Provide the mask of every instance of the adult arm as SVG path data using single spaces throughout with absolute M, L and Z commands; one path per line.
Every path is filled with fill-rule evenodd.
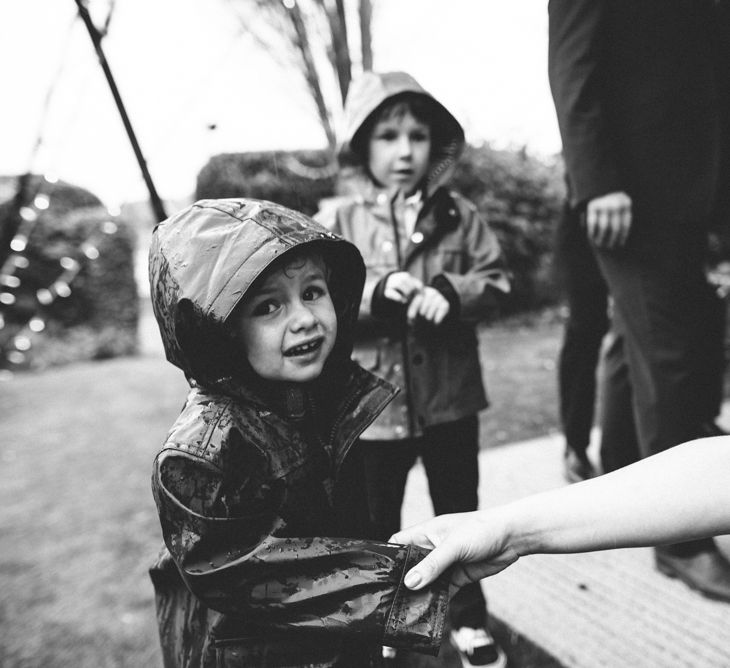
M 563 145 L 563 153 L 571 191 L 571 204 L 578 205 L 599 196 L 623 190 L 623 184 L 616 160 L 616 150 L 607 117 L 604 100 L 605 73 L 602 69 L 601 59 L 605 56 L 604 29 L 602 23 L 606 10 L 606 0 L 550 0 L 548 7 L 548 76 Z
M 499 572 L 523 556 L 540 553 L 567 553 L 674 543 L 730 532 L 730 437 L 723 436 L 688 442 L 603 476 L 522 499 L 494 509 L 438 517 L 395 534 L 391 540 L 435 549 L 405 577 L 407 585 L 416 588 L 429 582 L 453 564 L 452 584 L 461 586 Z
M 604 104 L 606 74 L 602 69 L 602 58 L 606 57 L 604 18 L 605 14 L 605 0 L 551 0 L 548 5 L 549 25 L 548 69 L 550 85 L 563 144 L 563 152 L 570 189 L 571 205 L 576 206 L 586 205 L 586 234 L 597 247 L 614 248 L 625 245 L 632 223 L 631 198 L 625 191 L 616 159 L 616 151 Z

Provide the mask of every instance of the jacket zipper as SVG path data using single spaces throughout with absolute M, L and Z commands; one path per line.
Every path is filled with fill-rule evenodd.
M 408 415 L 408 437 L 412 438 L 415 434 L 412 395 L 410 361 L 409 330 L 409 326 L 406 318 L 403 322 L 402 326 L 401 345 L 403 360 L 402 368 L 403 368 L 404 383 L 406 391 L 405 401 Z M 401 248 L 401 241 L 395 209 L 395 200 L 398 195 L 390 201 L 391 224 L 394 232 L 397 264 L 400 271 L 405 271 L 404 263 Z M 419 212 L 417 220 L 421 217 Z

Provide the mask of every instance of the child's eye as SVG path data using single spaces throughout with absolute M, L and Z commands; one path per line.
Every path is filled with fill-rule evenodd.
M 327 289 L 323 286 L 313 285 L 308 287 L 304 290 L 303 297 L 304 301 L 313 301 L 327 294 Z
M 257 316 L 261 316 L 270 314 L 274 312 L 277 308 L 277 303 L 273 300 L 269 299 L 256 304 L 252 311 L 252 315 Z
M 427 132 L 415 132 L 410 135 L 411 141 L 416 142 L 421 142 L 428 141 L 430 138 Z
M 389 130 L 384 130 L 377 134 L 376 138 L 383 141 L 394 141 L 397 137 L 397 133 L 393 131 Z

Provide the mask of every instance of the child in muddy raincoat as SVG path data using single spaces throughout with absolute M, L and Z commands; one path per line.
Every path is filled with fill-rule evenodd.
M 508 274 L 497 238 L 471 202 L 446 187 L 464 147 L 464 132 L 455 117 L 405 72 L 368 72 L 351 84 L 345 107 L 346 132 L 342 148 L 361 165 L 365 182 L 354 195 L 320 211 L 319 219 L 330 229 L 354 243 L 363 255 L 368 272 L 355 337 L 354 358 L 369 370 L 403 390 L 362 435 L 369 498 L 376 538 L 387 539 L 400 528 L 400 513 L 408 471 L 419 456 L 423 462 L 436 515 L 477 509 L 478 467 L 478 412 L 487 406 L 478 351 L 476 324 L 494 314 L 502 295 L 510 291 Z M 478 583 L 461 590 L 451 604 L 452 639 L 465 665 L 503 666 L 507 660 L 487 631 L 486 603 Z
M 352 330 L 357 314 L 366 270 L 355 246 L 330 233 L 308 217 L 267 201 L 233 199 L 200 201 L 156 226 L 150 252 L 151 297 L 168 360 L 183 370 L 192 388 L 155 461 L 152 484 L 166 546 L 152 570 L 165 667 L 262 666 L 378 666 L 382 642 L 435 654 L 440 643 L 448 593 L 444 583 L 415 594 L 402 587 L 403 574 L 423 557 L 421 549 L 359 539 L 367 533 L 368 518 L 358 438 L 394 395 L 395 388 L 351 362 Z

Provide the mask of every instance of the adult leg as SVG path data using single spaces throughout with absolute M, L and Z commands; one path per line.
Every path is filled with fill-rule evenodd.
M 726 365 L 725 353 L 726 321 L 726 298 L 718 293 L 715 287 L 708 282 L 706 292 L 706 301 L 707 314 L 704 319 L 707 335 L 706 345 L 702 347 L 702 355 L 703 371 L 700 380 L 708 389 L 700 391 L 707 395 L 708 403 L 703 414 L 702 433 L 708 436 L 721 435 L 725 433 L 715 422 L 721 412 L 724 395 L 724 377 Z
M 384 541 L 401 528 L 401 509 L 408 472 L 415 461 L 417 454 L 414 439 L 380 441 L 370 440 L 361 440 L 359 444 L 364 468 L 371 527 L 371 538 Z
M 601 436 L 600 453 L 603 472 L 607 473 L 637 461 L 640 457 L 633 411 L 631 386 L 629 376 L 629 371 L 624 348 L 624 339 L 621 333 L 620 318 L 609 334 L 603 357 L 602 398 L 600 409 Z
M 657 233 L 650 245 L 616 252 L 598 251 L 599 262 L 610 287 L 617 319 L 620 323 L 632 391 L 634 415 L 641 455 L 645 457 L 699 436 L 703 417 L 709 402 L 707 387 L 703 382 L 702 346 L 706 344 L 703 318 L 706 314 L 706 283 L 702 260 L 704 245 L 696 233 L 674 229 Z M 712 538 L 656 548 L 656 566 L 665 574 L 679 578 L 708 596 L 730 600 L 730 564 L 717 549 Z
M 697 436 L 702 418 L 700 407 L 708 405 L 707 386 L 703 394 L 700 378 L 702 372 L 701 357 L 704 335 L 704 291 L 706 284 L 702 267 L 701 246 L 693 235 L 676 232 L 657 236 L 649 251 L 638 248 L 615 251 L 598 251 L 597 256 L 613 296 L 616 321 L 619 325 L 633 396 L 633 406 L 641 457 L 649 456 Z
M 608 290 L 580 221 L 580 212 L 566 203 L 558 225 L 556 237 L 556 267 L 569 312 L 565 325 L 562 344 L 558 361 L 558 383 L 561 421 L 566 443 L 566 477 L 573 481 L 594 475 L 586 454 L 593 424 L 596 393 L 596 373 L 602 340 L 608 328 Z

